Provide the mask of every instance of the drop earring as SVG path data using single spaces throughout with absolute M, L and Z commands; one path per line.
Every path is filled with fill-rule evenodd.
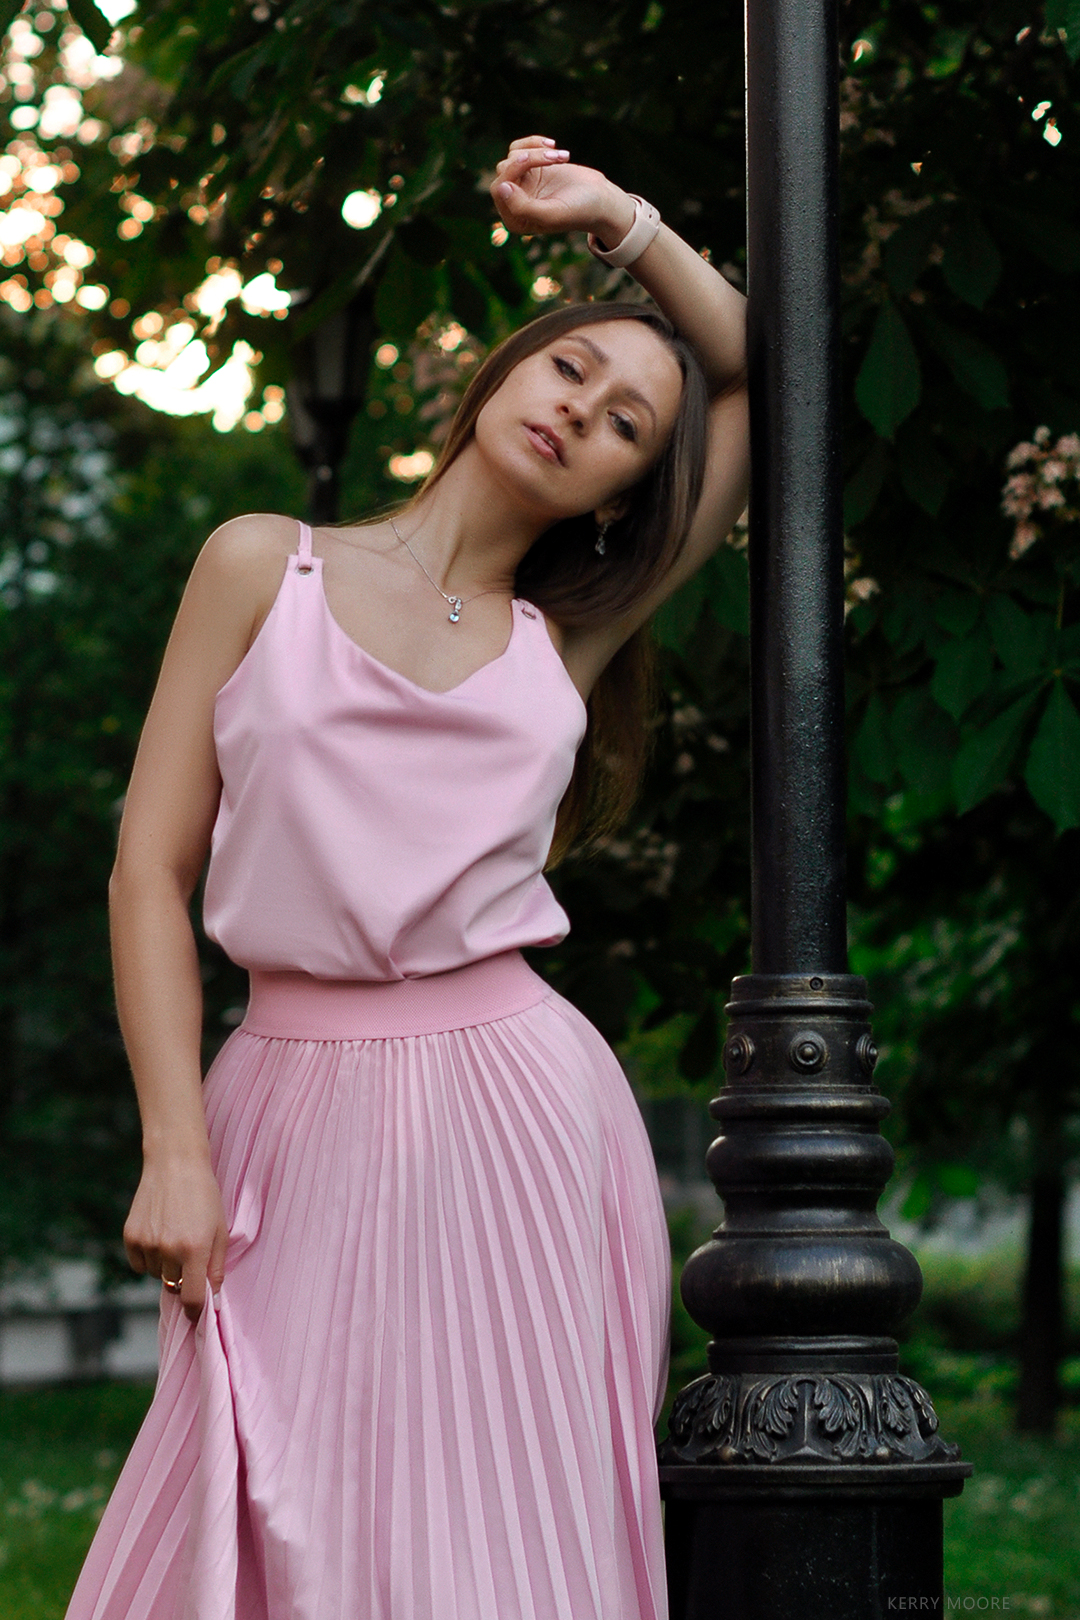
M 607 532 L 611 526 L 611 520 L 606 520 L 598 525 L 598 531 L 594 549 L 599 556 L 604 557 L 606 550 L 606 536 Z

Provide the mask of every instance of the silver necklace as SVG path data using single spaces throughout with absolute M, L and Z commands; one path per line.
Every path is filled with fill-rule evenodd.
M 456 624 L 460 620 L 462 608 L 485 594 L 502 594 L 502 588 L 493 588 L 477 593 L 472 597 L 463 600 L 460 596 L 446 593 L 436 582 L 404 536 L 400 532 L 391 515 L 388 520 L 393 531 L 398 540 L 407 550 L 433 587 L 450 607 L 449 622 Z

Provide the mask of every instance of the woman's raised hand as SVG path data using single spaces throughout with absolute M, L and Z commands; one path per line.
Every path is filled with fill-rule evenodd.
M 609 246 L 620 240 L 633 222 L 634 210 L 631 200 L 599 171 L 569 162 L 569 152 L 557 148 L 551 138 L 536 135 L 512 141 L 507 157 L 498 164 L 490 195 L 507 229 L 524 234 L 549 234 L 576 231 L 594 232 Z

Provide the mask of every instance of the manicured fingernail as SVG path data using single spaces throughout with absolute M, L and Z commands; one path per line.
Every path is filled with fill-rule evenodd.
M 505 181 L 496 188 L 497 194 L 504 199 L 509 198 L 513 192 L 513 186 Z
M 570 155 L 568 150 L 559 149 L 552 152 L 550 155 L 557 158 L 569 158 Z
M 545 137 L 541 137 L 542 143 L 547 146 L 554 146 L 555 142 L 553 138 Z

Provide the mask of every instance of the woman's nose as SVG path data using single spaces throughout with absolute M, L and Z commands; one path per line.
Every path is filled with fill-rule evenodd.
M 576 399 L 562 402 L 557 408 L 559 414 L 579 431 L 585 427 L 587 420 L 587 413 L 582 403 Z

